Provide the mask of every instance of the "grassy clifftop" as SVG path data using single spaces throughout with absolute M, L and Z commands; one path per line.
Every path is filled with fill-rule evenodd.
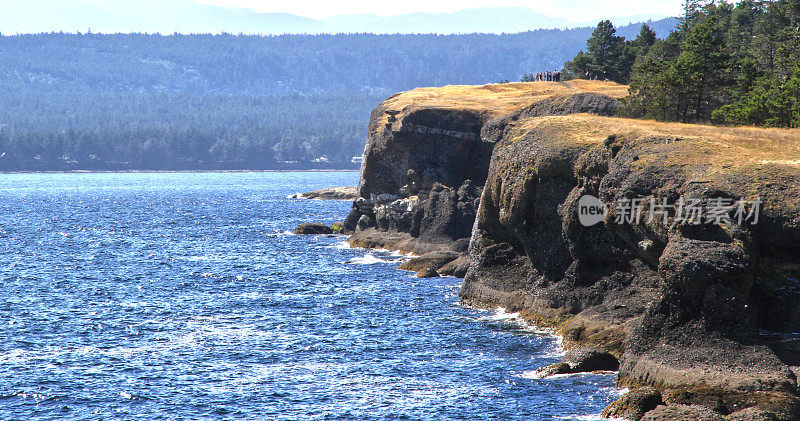
M 603 142 L 610 133 L 632 138 L 647 137 L 663 137 L 674 153 L 668 160 L 675 163 L 701 163 L 728 168 L 750 165 L 774 164 L 800 168 L 800 129 L 789 129 L 742 127 L 729 127 L 695 124 L 669 123 L 646 120 L 605 117 L 583 114 L 566 116 L 552 116 L 532 118 L 521 121 L 514 130 L 517 135 L 529 130 L 546 130 L 561 133 L 562 137 L 581 142 L 597 144 Z
M 396 94 L 382 104 L 388 112 L 399 112 L 423 108 L 435 108 L 481 112 L 495 117 L 517 111 L 533 103 L 553 97 L 567 96 L 579 93 L 600 93 L 618 99 L 627 95 L 628 86 L 606 81 L 573 80 L 566 82 L 524 82 L 473 86 L 469 85 L 451 85 L 442 87 L 420 88 Z

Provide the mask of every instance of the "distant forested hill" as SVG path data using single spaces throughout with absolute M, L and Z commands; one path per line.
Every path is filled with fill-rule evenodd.
M 592 29 L 542 30 L 516 34 L 414 35 L 382 35 L 362 34 L 261 36 L 227 35 L 69 34 L 60 33 L 0 36 L 0 170 L 93 169 L 256 169 L 299 167 L 342 167 L 362 152 L 369 110 L 391 93 L 423 86 L 490 83 L 505 79 L 517 80 L 527 72 L 556 69 L 582 49 Z M 666 36 L 677 22 L 671 19 L 649 23 L 661 37 Z M 633 38 L 641 25 L 619 27 L 618 34 Z

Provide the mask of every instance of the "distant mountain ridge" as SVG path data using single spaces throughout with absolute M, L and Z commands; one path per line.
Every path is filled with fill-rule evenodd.
M 74 32 L 119 33 L 139 32 L 168 34 L 177 33 L 311 34 L 328 33 L 435 33 L 444 34 L 467 33 L 514 33 L 537 29 L 547 29 L 586 26 L 592 22 L 571 23 L 567 19 L 551 17 L 528 8 L 516 7 L 494 7 L 466 9 L 450 13 L 413 13 L 385 17 L 371 14 L 341 15 L 319 20 L 286 13 L 258 13 L 250 9 L 198 4 L 191 0 L 142 0 L 134 2 L 123 0 L 106 0 L 102 2 L 94 0 L 3 0 L 0 6 L 0 29 L 4 34 L 49 32 L 53 31 Z M 618 17 L 614 19 L 617 25 L 667 17 L 655 16 Z
M 508 34 L 360 34 L 284 35 L 277 36 L 196 34 L 192 35 L 69 33 L 28 34 L 0 37 L 0 88 L 15 92 L 26 89 L 51 91 L 57 89 L 112 92 L 243 95 L 337 94 L 359 92 L 363 94 L 381 96 L 418 87 L 454 84 L 480 84 L 519 79 L 525 73 L 559 69 L 585 46 L 593 27 L 569 29 L 546 29 Z M 671 18 L 647 23 L 662 38 L 675 27 L 677 20 Z M 640 23 L 618 27 L 618 34 L 630 39 L 635 38 L 641 27 Z

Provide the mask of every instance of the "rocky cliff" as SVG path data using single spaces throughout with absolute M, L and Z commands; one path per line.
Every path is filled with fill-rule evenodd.
M 639 419 L 800 419 L 796 372 L 800 372 L 800 186 L 800 131 L 668 124 L 611 117 L 626 87 L 604 82 L 575 81 L 568 83 L 539 83 L 421 89 L 394 96 L 373 111 L 357 200 L 344 226 L 355 231 L 351 244 L 427 253 L 407 266 L 425 276 L 453 274 L 465 277 L 460 295 L 462 302 L 483 307 L 500 306 L 522 313 L 526 319 L 558 330 L 582 360 L 550 369 L 578 371 L 600 367 L 586 362 L 591 359 L 619 368 L 618 382 L 634 390 L 606 410 L 607 415 Z
M 359 186 L 360 199 L 354 203 L 353 209 L 344 224 L 345 228 L 356 232 L 350 240 L 351 244 L 366 247 L 394 249 L 418 254 L 439 253 L 420 260 L 428 260 L 435 265 L 406 265 L 420 268 L 420 274 L 436 275 L 442 267 L 442 252 L 456 262 L 445 267 L 441 274 L 464 276 L 467 266 L 466 251 L 477 211 L 481 191 L 486 180 L 494 146 L 501 139 L 504 128 L 519 119 L 534 115 L 561 115 L 580 111 L 611 115 L 619 104 L 616 99 L 624 95 L 624 87 L 611 83 L 577 81 L 568 83 L 510 84 L 478 86 L 450 86 L 442 88 L 424 88 L 395 95 L 377 107 L 372 113 Z

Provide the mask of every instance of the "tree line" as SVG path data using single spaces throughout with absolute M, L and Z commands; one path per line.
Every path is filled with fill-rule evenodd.
M 630 93 L 622 112 L 632 117 L 685 122 L 711 122 L 721 124 L 779 127 L 800 127 L 800 0 L 783 0 L 765 1 L 745 0 L 734 3 L 713 1 L 687 0 L 684 6 L 685 12 L 676 30 L 663 39 L 658 39 L 644 26 L 636 40 L 627 41 L 615 32 L 613 25 L 607 21 L 600 22 L 587 42 L 586 52 L 581 51 L 564 67 L 567 76 L 606 79 L 630 84 Z
M 358 168 L 351 160 L 363 147 L 366 129 L 364 118 L 382 98 L 356 93 L 349 95 L 287 95 L 283 96 L 205 95 L 200 96 L 164 94 L 66 92 L 54 89 L 45 96 L 36 91 L 20 91 L 0 96 L 0 132 L 0 170 L 125 170 L 257 169 Z
M 591 32 L 591 27 L 565 30 L 541 30 L 515 34 L 409 35 L 340 34 L 263 36 L 222 34 L 83 34 L 53 33 L 0 36 L 0 170 L 127 169 L 242 169 L 358 167 L 350 160 L 362 153 L 370 110 L 392 93 L 422 86 L 492 83 L 504 78 L 518 78 L 531 69 L 556 68 L 577 52 Z M 673 19 L 650 23 L 665 36 L 675 25 Z M 641 25 L 619 27 L 620 34 L 635 34 Z

